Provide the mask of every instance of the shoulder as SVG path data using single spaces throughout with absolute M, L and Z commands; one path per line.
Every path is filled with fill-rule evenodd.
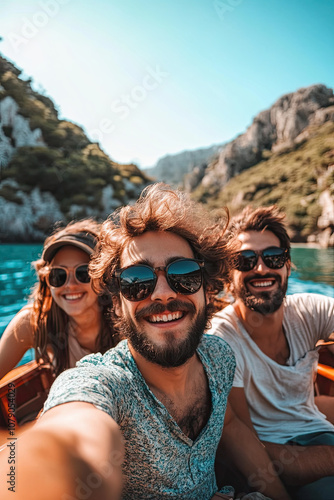
M 206 356 L 210 363 L 219 366 L 226 365 L 230 364 L 234 366 L 235 364 L 235 358 L 233 350 L 227 342 L 221 338 L 215 335 L 209 334 L 204 334 L 201 343 L 199 347 L 200 352 Z
M 231 349 L 228 343 L 220 337 L 217 336 L 212 334 L 204 334 L 201 342 L 200 346 L 204 351 L 209 352 L 215 351 L 223 355 L 226 353 L 230 353 Z
M 239 334 L 238 318 L 231 304 L 224 309 L 215 314 L 211 320 L 211 326 L 207 333 L 211 335 L 215 335 L 220 337 L 228 341 L 232 338 L 235 342 Z
M 236 365 L 234 353 L 230 346 L 222 339 L 213 335 L 204 335 L 198 350 L 203 364 L 205 366 L 208 378 L 215 382 L 222 389 L 226 390 L 227 394 L 232 386 Z
M 81 401 L 91 403 L 106 412 L 118 421 L 121 413 L 132 404 L 132 398 L 128 396 L 134 383 L 131 371 L 132 367 L 128 364 L 127 345 L 127 341 L 122 341 L 120 346 L 111 349 L 104 354 L 99 353 L 87 355 L 79 361 L 75 368 L 71 368 L 60 374 L 52 385 L 49 396 L 44 408 L 44 412 L 54 406 L 74 401 Z M 123 405 L 118 405 L 121 400 Z
M 100 368 L 104 366 L 125 366 L 127 361 L 130 360 L 131 356 L 126 340 L 122 340 L 116 347 L 111 348 L 103 354 L 97 353 L 90 354 L 82 358 L 77 364 L 77 366 L 89 367 L 96 366 Z
M 310 314 L 314 311 L 319 310 L 326 310 L 331 311 L 334 307 L 334 299 L 330 297 L 323 295 L 312 293 L 295 293 L 297 294 L 287 295 L 285 301 L 285 309 L 293 309 L 296 311 L 302 312 Z
M 30 324 L 31 317 L 33 312 L 33 309 L 32 304 L 31 304 L 24 306 L 16 315 L 14 318 L 14 320 L 15 320 L 22 323 L 23 324 Z
M 129 389 L 129 380 L 133 378 L 133 372 L 135 371 L 134 362 L 128 347 L 127 341 L 123 340 L 116 347 L 109 349 L 105 354 L 97 353 L 89 354 L 76 363 L 76 368 L 80 368 L 80 373 L 81 377 L 94 377 L 98 374 L 100 382 L 106 385 L 112 385 L 117 382 L 116 386 L 121 393 L 124 387 Z
M 21 342 L 32 346 L 34 342 L 32 329 L 31 324 L 32 308 L 31 304 L 21 309 L 10 322 L 7 327 L 3 334 L 3 338 L 13 336 L 17 342 Z

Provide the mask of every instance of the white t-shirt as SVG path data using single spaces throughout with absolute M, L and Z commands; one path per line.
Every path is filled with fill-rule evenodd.
M 260 439 L 277 443 L 285 443 L 296 436 L 316 432 L 329 431 L 334 432 L 334 427 L 317 408 L 314 402 L 313 378 L 318 359 L 318 349 L 314 346 L 319 339 L 326 340 L 334 330 L 334 298 L 313 294 L 295 294 L 285 297 L 283 325 L 290 351 L 290 355 L 286 365 L 281 365 L 265 355 L 249 335 L 238 318 L 232 305 L 217 313 L 212 321 L 212 327 L 208 333 L 216 335 L 227 341 L 234 350 L 237 364 L 234 378 L 233 387 L 244 387 L 252 421 Z

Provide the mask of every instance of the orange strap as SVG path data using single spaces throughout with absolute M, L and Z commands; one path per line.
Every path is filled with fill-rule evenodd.
M 329 366 L 318 363 L 317 368 L 317 373 L 333 381 L 334 381 L 334 368 Z

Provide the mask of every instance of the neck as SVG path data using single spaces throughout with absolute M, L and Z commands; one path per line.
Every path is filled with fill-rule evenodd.
M 279 364 L 283 365 L 286 364 L 290 354 L 290 350 L 283 328 L 283 305 L 275 312 L 265 316 L 249 309 L 241 302 L 237 301 L 234 306 L 236 313 L 252 339 L 262 351 L 265 354 Z
M 263 338 L 268 339 L 273 339 L 281 334 L 283 330 L 283 318 L 284 310 L 283 305 L 276 311 L 267 315 L 264 315 L 248 308 L 244 304 L 241 300 L 237 299 L 234 305 L 235 311 L 248 333 L 254 340 Z
M 145 359 L 142 355 L 135 351 L 130 343 L 128 343 L 130 351 L 136 363 L 138 368 L 150 389 L 154 392 L 158 391 L 164 394 L 173 395 L 179 395 L 186 394 L 194 379 L 194 375 L 203 369 L 202 365 L 196 353 L 184 364 L 178 367 L 167 368 L 151 362 Z
M 99 309 L 95 310 L 90 309 L 88 313 L 73 317 L 70 318 L 70 323 L 73 333 L 80 345 L 84 348 L 88 349 L 93 352 L 97 351 L 96 350 L 96 340 L 100 332 L 102 324 L 101 313 Z

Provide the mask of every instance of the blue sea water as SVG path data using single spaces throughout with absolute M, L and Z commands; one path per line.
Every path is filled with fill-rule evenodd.
M 1 244 L 0 249 L 0 337 L 9 322 L 20 309 L 26 304 L 32 288 L 36 280 L 35 273 L 31 263 L 40 257 L 42 250 L 42 244 Z M 317 293 L 334 297 L 334 248 L 328 249 L 313 248 L 306 246 L 293 246 L 292 251 L 292 261 L 295 267 L 289 280 L 288 293 L 308 292 Z M 25 356 L 24 361 L 31 359 L 31 351 Z

